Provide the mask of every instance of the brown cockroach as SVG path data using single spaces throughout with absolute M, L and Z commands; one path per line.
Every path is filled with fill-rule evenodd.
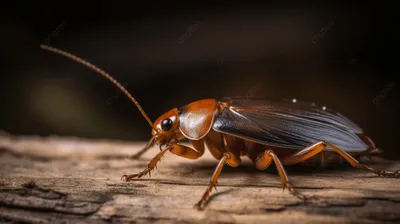
M 279 174 L 284 190 L 286 187 L 291 194 L 303 200 L 310 198 L 297 191 L 291 184 L 283 166 L 307 162 L 315 158 L 317 154 L 321 155 L 321 162 L 324 163 L 327 157 L 333 154 L 339 158 L 347 161 L 354 167 L 385 177 L 400 178 L 400 170 L 393 172 L 374 169 L 358 162 L 354 157 L 360 155 L 371 155 L 379 151 L 371 139 L 364 134 L 361 128 L 344 116 L 325 107 L 319 107 L 314 104 L 297 102 L 271 101 L 266 99 L 247 97 L 234 97 L 219 101 L 212 99 L 204 99 L 193 102 L 180 108 L 175 108 L 163 114 L 153 123 L 146 114 L 139 104 L 124 87 L 107 73 L 86 61 L 67 52 L 45 45 L 40 46 L 44 49 L 62 55 L 86 66 L 108 79 L 120 89 L 137 107 L 152 128 L 152 137 L 146 147 L 135 156 L 140 156 L 149 148 L 155 144 L 159 145 L 161 151 L 148 163 L 148 167 L 138 174 L 124 175 L 120 178 L 128 181 L 145 176 L 153 170 L 160 159 L 167 152 L 189 159 L 197 159 L 205 153 L 205 144 L 210 152 L 219 162 L 212 176 L 208 187 L 200 200 L 195 206 L 202 209 L 217 181 L 222 169 L 225 164 L 237 168 L 241 163 L 241 157 L 246 156 L 252 161 L 256 169 L 263 170 L 267 168 L 274 162 Z M 188 139 L 192 146 L 191 148 L 182 144 L 183 139 Z

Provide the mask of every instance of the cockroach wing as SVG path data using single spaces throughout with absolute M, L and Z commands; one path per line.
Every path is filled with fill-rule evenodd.
M 230 102 L 230 105 L 237 107 L 268 106 L 271 111 L 278 111 L 283 110 L 289 113 L 291 113 L 297 116 L 302 116 L 311 119 L 318 120 L 324 122 L 331 123 L 346 129 L 353 132 L 357 134 L 362 134 L 363 130 L 357 125 L 353 122 L 341 114 L 330 109 L 325 107 L 316 105 L 315 103 L 305 102 L 301 102 L 292 103 L 292 101 L 273 101 L 265 98 L 261 98 L 251 97 L 243 96 L 245 97 L 233 97 L 225 98 L 225 101 Z
M 293 103 L 272 101 L 264 99 L 255 99 L 244 97 L 242 98 L 231 98 L 228 102 L 229 106 L 223 109 L 214 122 L 213 126 L 213 130 L 253 141 L 262 144 L 280 147 L 296 149 L 302 149 L 312 144 L 323 140 L 335 145 L 345 151 L 350 152 L 359 152 L 364 151 L 369 147 L 356 135 L 362 133 L 362 129 L 345 117 L 332 111 L 325 110 L 307 103 Z M 327 150 L 333 150 L 328 147 Z

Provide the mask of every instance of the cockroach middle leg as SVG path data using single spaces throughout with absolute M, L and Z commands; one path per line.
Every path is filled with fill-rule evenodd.
M 308 159 L 313 156 L 325 150 L 326 146 L 330 147 L 354 167 L 373 173 L 383 177 L 400 178 L 400 170 L 393 172 L 386 171 L 374 169 L 358 162 L 357 160 L 347 153 L 334 145 L 325 141 L 321 141 L 309 146 L 295 154 L 289 157 L 282 160 L 285 165 L 290 165 L 298 163 Z
M 264 170 L 269 167 L 272 162 L 273 161 L 274 161 L 281 179 L 282 185 L 283 183 L 283 188 L 286 189 L 287 188 L 291 194 L 302 200 L 310 199 L 311 198 L 307 197 L 296 190 L 290 182 L 282 164 L 279 159 L 276 155 L 272 150 L 267 150 L 259 156 L 255 161 L 255 165 L 257 169 L 262 170 Z
M 204 207 L 205 203 L 208 199 L 210 195 L 213 188 L 216 188 L 216 185 L 220 174 L 224 165 L 227 164 L 233 167 L 236 167 L 240 165 L 241 161 L 240 157 L 234 155 L 233 153 L 229 152 L 225 152 L 219 162 L 210 180 L 210 183 L 207 189 L 198 203 L 195 204 L 195 207 L 201 211 Z

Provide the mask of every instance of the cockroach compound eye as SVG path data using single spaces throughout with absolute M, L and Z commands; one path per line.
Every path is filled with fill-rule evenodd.
M 173 122 L 171 119 L 167 118 L 168 119 L 164 119 L 161 124 L 161 129 L 164 131 L 168 131 L 172 128 Z

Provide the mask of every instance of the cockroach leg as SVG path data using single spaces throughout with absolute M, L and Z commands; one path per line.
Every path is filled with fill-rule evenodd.
M 371 172 L 383 177 L 394 178 L 400 178 L 400 169 L 396 171 L 392 172 L 391 171 L 377 170 L 360 163 L 355 159 L 347 153 L 343 151 L 334 145 L 329 143 L 326 143 L 327 146 L 331 147 L 335 151 L 338 153 L 347 161 L 354 167 L 361 169 L 365 171 Z
M 374 148 L 370 150 L 365 152 L 362 152 L 358 155 L 366 157 L 371 161 L 372 161 L 372 156 L 378 156 L 383 153 L 383 151 L 377 148 Z
M 396 171 L 393 172 L 391 171 L 377 170 L 362 164 L 359 164 L 359 167 L 356 167 L 366 171 L 377 174 L 379 176 L 391 178 L 400 178 L 400 169 Z
M 133 159 L 138 159 L 147 151 L 148 147 L 147 146 L 143 148 L 139 151 L 133 155 L 132 155 L 128 158 Z
M 186 146 L 178 144 L 173 144 L 170 151 L 174 154 L 185 158 L 192 159 L 196 159 L 200 157 L 204 154 L 204 144 L 202 141 L 201 144 L 193 144 L 197 150 L 196 152 L 196 150 Z
M 316 155 L 321 152 L 323 152 L 326 147 L 326 144 L 322 141 L 321 141 L 311 145 L 289 157 L 282 159 L 282 163 L 285 165 L 291 165 L 302 162 Z
M 324 141 L 320 141 L 304 149 L 289 157 L 284 159 L 283 162 L 285 165 L 289 165 L 298 163 L 308 159 L 313 156 L 321 152 L 328 146 L 330 147 L 354 167 L 373 173 L 383 177 L 396 178 L 400 178 L 400 170 L 393 172 L 385 171 L 381 170 L 377 170 L 360 163 L 354 158 L 350 155 L 344 151 L 332 144 Z
M 325 165 L 326 156 L 324 150 L 321 154 L 321 167 L 324 167 Z
M 148 149 L 154 145 L 155 141 L 155 137 L 152 137 L 147 145 L 138 152 L 135 154 L 129 157 L 132 159 L 137 159 L 141 157 Z
M 150 173 L 150 171 L 154 169 L 156 165 L 164 154 L 170 150 L 171 150 L 171 147 L 167 147 L 157 154 L 149 163 L 147 168 L 141 172 L 136 174 L 127 175 L 123 175 L 121 178 L 121 180 L 130 181 L 135 178 L 141 178 L 141 177 L 146 175 L 146 174 Z
M 216 188 L 216 185 L 220 174 L 224 165 L 227 164 L 232 167 L 236 167 L 240 165 L 241 161 L 240 157 L 234 155 L 233 153 L 229 152 L 225 152 L 219 162 L 210 180 L 210 183 L 207 189 L 198 203 L 196 203 L 194 207 L 195 207 L 199 210 L 200 210 L 204 209 L 205 203 L 208 199 L 210 195 L 213 188 L 217 189 Z
M 400 178 L 400 170 L 394 171 L 395 172 L 381 170 L 377 170 L 360 163 L 354 158 L 347 153 L 340 149 L 334 145 L 329 143 L 324 143 L 338 153 L 347 161 L 354 167 L 361 169 L 365 171 L 371 172 L 383 177 L 394 178 Z
M 223 135 L 219 133 L 212 130 L 210 130 L 210 131 L 206 137 L 205 138 L 205 142 L 209 151 L 214 158 L 218 160 L 222 157 L 223 153 L 223 152 L 227 151 L 225 149 L 223 138 Z
M 296 190 L 290 182 L 282 164 L 279 159 L 276 155 L 272 150 L 267 150 L 259 156 L 255 161 L 255 165 L 257 169 L 262 170 L 264 170 L 269 167 L 272 161 L 274 161 L 281 179 L 281 181 L 283 185 L 283 190 L 287 188 L 292 195 L 302 200 L 305 200 L 310 199 L 314 197 L 308 197 L 302 194 Z

